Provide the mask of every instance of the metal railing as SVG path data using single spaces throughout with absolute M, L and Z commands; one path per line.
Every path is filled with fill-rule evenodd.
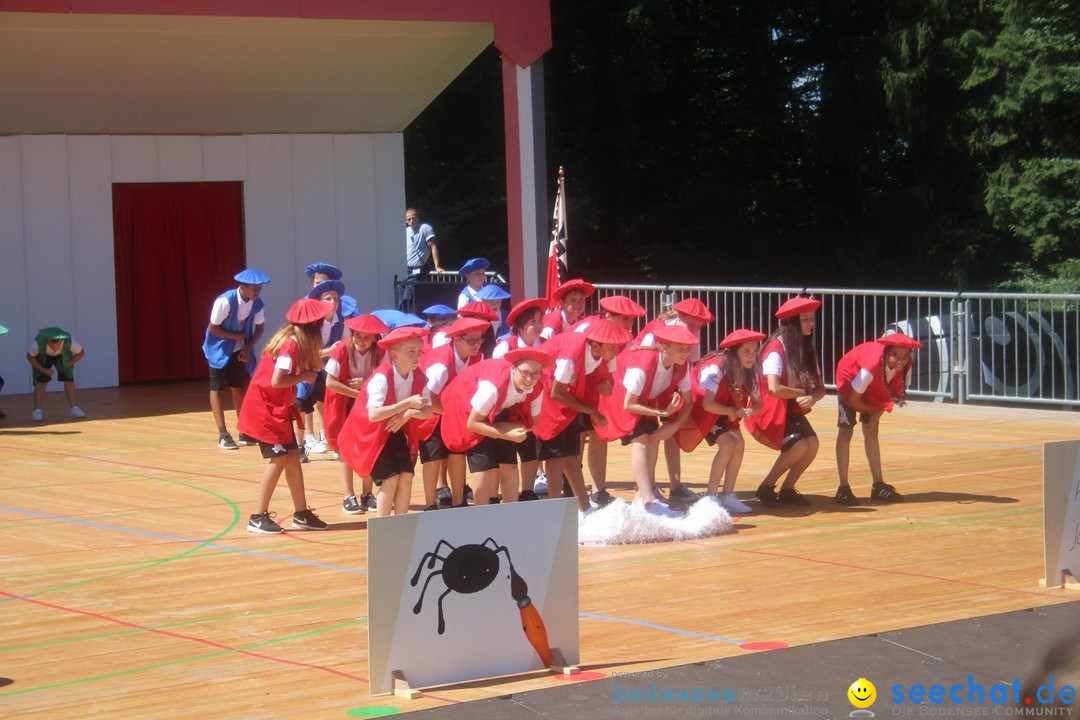
M 716 320 L 702 328 L 702 352 L 717 348 L 719 341 L 734 328 L 749 328 L 769 333 L 778 325 L 773 314 L 782 303 L 794 295 L 810 295 L 823 301 L 814 332 L 827 387 L 834 390 L 836 362 L 851 347 L 897 330 L 922 341 L 924 349 L 915 353 L 909 394 L 962 403 L 970 400 L 1070 407 L 1077 404 L 1080 379 L 1080 295 L 1047 295 L 999 293 L 951 293 L 922 291 L 786 287 L 598 284 L 596 294 L 588 300 L 586 313 L 596 312 L 600 297 L 624 294 L 646 308 L 649 319 L 669 309 L 674 303 L 691 295 L 702 300 L 716 315 Z M 447 278 L 417 283 L 447 293 Z M 454 297 L 462 283 L 451 275 Z

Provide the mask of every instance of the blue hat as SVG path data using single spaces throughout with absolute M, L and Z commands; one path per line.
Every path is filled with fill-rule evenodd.
M 511 297 L 510 293 L 509 293 L 499 286 L 494 284 L 489 284 L 484 286 L 477 292 L 477 296 L 483 300 L 503 300 Z
M 315 273 L 325 274 L 329 280 L 340 280 L 343 274 L 341 270 L 333 264 L 319 262 L 308 265 L 305 271 L 308 278 L 313 278 Z
M 463 277 L 473 271 L 482 269 L 487 270 L 490 265 L 489 261 L 486 258 L 479 257 L 473 258 L 464 263 L 459 270 L 459 275 Z
M 258 270 L 252 268 L 248 268 L 235 275 L 233 279 L 242 284 L 251 285 L 260 285 L 268 283 L 272 280 L 271 276 Z
M 337 280 L 326 280 L 313 287 L 306 297 L 312 299 L 319 299 L 323 293 L 330 292 L 336 292 L 339 297 L 345 294 L 345 285 L 341 282 Z
M 456 315 L 456 310 L 448 305 L 442 304 L 435 304 L 421 311 L 421 314 L 425 316 L 447 317 Z
M 404 316 L 404 313 L 395 309 L 379 309 L 369 313 L 379 318 L 384 324 L 393 329 L 397 320 Z
M 402 327 L 426 327 L 428 322 L 414 314 L 406 313 L 397 319 L 395 323 L 391 324 L 391 328 L 394 329 Z
M 342 294 L 339 296 L 340 304 L 340 309 L 342 317 L 346 319 L 359 315 L 358 308 L 358 303 L 356 299 L 348 295 Z

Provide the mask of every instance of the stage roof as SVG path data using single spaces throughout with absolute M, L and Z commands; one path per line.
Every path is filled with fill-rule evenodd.
M 0 134 L 96 134 L 368 133 L 401 131 L 490 43 L 496 34 L 493 23 L 479 20 L 480 13 L 461 13 L 453 20 L 396 19 L 391 11 L 379 19 L 348 17 L 275 17 L 261 8 L 280 6 L 272 2 L 214 2 L 215 13 L 185 14 L 184 3 L 105 2 L 102 9 L 80 12 L 66 10 L 23 12 L 33 3 L 0 0 Z M 123 11 L 140 6 L 177 7 L 177 14 L 141 14 Z M 258 11 L 248 17 L 216 14 L 237 6 Z M 433 16 L 447 16 L 448 1 Z M 206 3 L 192 2 L 187 7 L 207 7 Z

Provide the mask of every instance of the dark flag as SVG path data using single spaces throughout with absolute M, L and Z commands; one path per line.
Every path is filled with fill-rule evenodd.
M 564 169 L 560 165 L 557 184 L 557 190 L 554 208 L 552 238 L 549 248 L 546 283 L 546 295 L 550 306 L 554 307 L 554 292 L 560 285 L 566 276 L 567 256 L 566 205 Z

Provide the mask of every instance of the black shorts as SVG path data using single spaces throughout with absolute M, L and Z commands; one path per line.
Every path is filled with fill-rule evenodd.
M 720 436 L 731 430 L 722 420 L 718 420 L 705 437 L 706 442 L 710 445 L 716 445 Z
M 782 452 L 788 450 L 801 440 L 817 437 L 806 415 L 797 410 L 797 405 L 793 400 L 789 402 L 781 449 Z
M 538 440 L 539 449 L 537 457 L 541 460 L 555 459 L 578 456 L 582 453 L 581 442 L 582 427 L 579 423 L 580 419 L 583 414 L 579 413 L 578 417 L 573 420 L 564 430 L 554 437 L 548 440 Z
M 314 411 L 316 402 L 323 402 L 325 394 L 326 375 L 325 371 L 320 371 L 318 374 L 311 391 L 305 398 L 298 398 L 298 405 L 301 411 L 306 414 Z
M 646 416 L 640 416 L 634 428 L 626 435 L 619 439 L 622 445 L 629 445 L 634 439 L 643 435 L 651 435 L 659 429 L 660 425 L 657 418 Z
M 231 354 L 224 368 L 209 368 L 210 390 L 219 391 L 227 387 L 243 389 L 247 384 L 249 377 L 245 363 L 238 360 L 239 352 Z
M 419 451 L 421 463 L 428 463 L 447 459 L 450 453 L 441 436 L 441 419 L 433 433 L 429 439 L 421 441 Z
M 66 382 L 70 382 L 74 381 L 73 372 L 73 367 L 68 367 L 66 372 L 58 366 L 62 361 L 62 355 L 47 355 L 43 364 L 44 368 L 55 368 L 54 376 L 60 380 Z M 39 374 L 35 368 L 33 371 L 34 380 L 34 384 L 44 384 L 49 382 L 53 376 Z
M 274 444 L 258 441 L 259 447 L 263 458 L 268 459 L 273 459 L 285 456 L 291 450 L 298 450 L 298 444 L 295 439 L 287 443 L 278 443 Z
M 375 485 L 381 485 L 384 481 L 403 473 L 415 474 L 415 467 L 409 451 L 407 438 L 403 429 L 390 434 L 372 469 L 372 475 Z
M 843 397 L 837 394 L 838 416 L 837 427 L 846 428 L 853 428 L 856 423 L 856 412 L 845 403 Z M 872 416 L 867 413 L 858 413 L 858 421 L 864 423 L 869 422 Z
M 519 457 L 522 461 L 535 461 L 537 457 L 537 440 L 531 431 L 521 443 L 485 437 L 475 446 L 466 452 L 470 472 L 475 473 L 496 469 L 501 465 L 517 465 Z

